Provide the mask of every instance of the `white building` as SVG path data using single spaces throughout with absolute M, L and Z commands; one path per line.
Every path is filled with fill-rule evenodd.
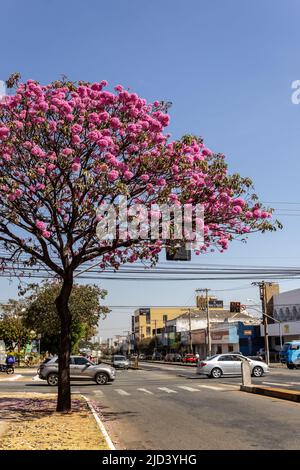
M 170 331 L 173 326 L 173 331 L 176 331 L 176 333 L 180 333 L 184 331 L 188 331 L 191 326 L 191 330 L 195 330 L 202 329 L 207 327 L 207 321 L 206 312 L 203 311 L 191 312 L 191 319 L 189 318 L 189 314 L 185 314 L 181 315 L 174 319 L 166 321 L 166 327 L 170 329 Z M 210 322 L 213 324 L 226 322 L 249 321 L 253 320 L 253 322 L 257 323 L 257 318 L 253 317 L 245 310 L 240 313 L 233 313 L 228 310 L 218 309 L 210 309 L 209 314 Z M 191 325 L 188 324 L 191 322 Z
M 268 329 L 270 348 L 278 350 L 280 349 L 280 342 L 284 343 L 285 342 L 300 339 L 300 289 L 296 289 L 284 292 L 273 296 L 273 317 L 276 323 L 271 323 L 268 325 Z M 261 334 L 264 335 L 264 328 L 261 324 Z
M 274 303 L 273 312 L 273 317 L 278 320 L 282 322 L 300 321 L 300 289 L 295 289 L 290 291 L 284 292 L 273 296 L 273 305 Z

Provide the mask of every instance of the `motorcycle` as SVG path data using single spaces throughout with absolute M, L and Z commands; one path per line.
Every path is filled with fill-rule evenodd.
M 14 367 L 13 365 L 1 364 L 0 365 L 0 372 L 6 372 L 8 374 L 14 374 Z

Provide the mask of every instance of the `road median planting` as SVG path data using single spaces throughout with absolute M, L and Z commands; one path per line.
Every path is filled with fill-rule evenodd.
M 101 432 L 88 405 L 81 395 L 75 395 L 72 402 L 72 411 L 67 413 L 56 412 L 56 394 L 24 393 L 4 394 L 3 392 L 0 396 L 0 422 L 3 430 L 0 443 L 0 450 L 109 450 L 105 438 Z
M 287 400 L 296 402 L 300 403 L 300 391 L 296 390 L 290 390 L 282 388 L 276 388 L 264 386 L 252 385 L 241 385 L 240 390 L 245 392 L 257 394 L 270 397 Z

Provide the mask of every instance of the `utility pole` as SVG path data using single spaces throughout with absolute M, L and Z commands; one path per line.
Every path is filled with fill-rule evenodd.
M 205 307 L 207 322 L 207 356 L 211 356 L 212 355 L 211 338 L 210 317 L 209 306 L 209 299 L 208 292 L 211 290 L 207 288 L 202 288 L 204 289 L 197 289 L 196 292 L 204 292 L 205 294 Z
M 260 291 L 260 298 L 262 302 L 262 309 L 263 319 L 264 333 L 265 355 L 266 363 L 269 365 L 270 360 L 269 355 L 269 348 L 268 327 L 268 322 L 267 318 L 268 316 L 267 311 L 266 290 L 266 285 L 265 281 L 260 281 L 262 282 L 253 282 L 252 285 L 258 286 Z
M 155 341 L 155 353 L 157 350 L 158 345 L 157 332 L 157 320 L 154 320 L 154 325 Z
M 193 351 L 192 336 L 191 319 L 191 309 L 188 309 L 189 315 L 189 352 L 192 353 Z

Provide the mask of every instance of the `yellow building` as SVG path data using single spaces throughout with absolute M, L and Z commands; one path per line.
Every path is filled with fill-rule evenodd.
M 173 319 L 183 314 L 188 312 L 189 309 L 193 309 L 196 307 L 170 307 L 167 306 L 163 307 L 145 307 L 135 310 L 133 320 L 133 332 L 135 336 L 135 341 L 140 341 L 141 339 L 150 338 L 154 337 L 161 332 L 161 329 L 165 327 L 166 321 Z

